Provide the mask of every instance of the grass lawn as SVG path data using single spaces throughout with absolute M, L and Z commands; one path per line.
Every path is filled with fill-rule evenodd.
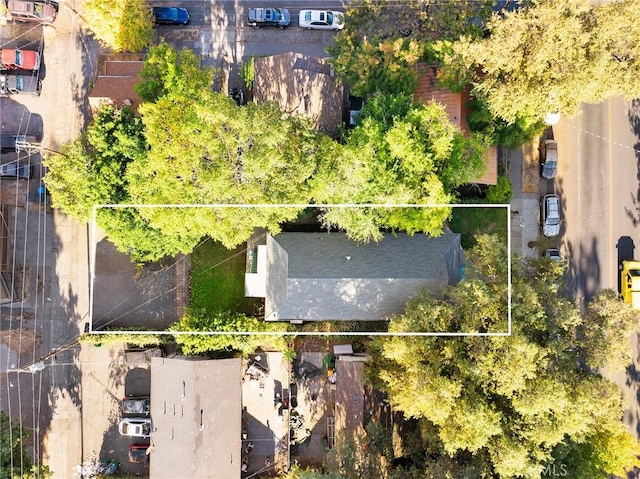
M 464 249 L 468 249 L 475 245 L 475 236 L 482 234 L 496 234 L 507 244 L 507 212 L 506 208 L 483 208 L 481 203 L 476 207 L 453 208 L 453 212 L 452 217 L 449 223 L 451 230 L 457 233 L 461 233 L 461 244 Z
M 254 314 L 260 302 L 258 299 L 244 297 L 244 281 L 246 254 L 246 245 L 242 244 L 233 250 L 229 250 L 220 244 L 209 239 L 193 251 L 190 258 L 190 306 L 198 309 L 203 308 L 210 311 L 219 309 L 243 312 L 249 314 Z

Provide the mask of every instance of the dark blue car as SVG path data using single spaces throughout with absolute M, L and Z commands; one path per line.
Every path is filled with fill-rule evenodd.
M 188 11 L 184 8 L 178 7 L 153 7 L 154 20 L 156 24 L 175 25 L 184 25 L 188 24 L 190 19 Z

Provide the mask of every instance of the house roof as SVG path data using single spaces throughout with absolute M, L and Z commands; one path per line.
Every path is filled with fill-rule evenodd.
M 212 478 L 212 471 L 216 471 L 216 477 L 232 479 L 241 477 L 241 417 L 242 413 L 241 382 L 242 372 L 241 359 L 195 360 L 172 358 L 152 358 L 151 391 L 151 415 L 153 422 L 151 441 L 154 447 L 151 454 L 150 473 L 152 479 L 185 477 L 194 478 Z
M 142 101 L 135 90 L 135 86 L 140 80 L 138 75 L 142 70 L 144 63 L 139 57 L 123 58 L 106 56 L 101 58 L 99 62 L 98 73 L 93 87 L 89 95 L 90 104 L 92 108 L 97 108 L 100 104 L 105 103 L 111 104 L 119 107 L 126 106 L 130 106 L 135 112 Z
M 444 106 L 449 119 L 454 125 L 458 126 L 464 135 L 467 136 L 471 134 L 467 121 L 467 117 L 471 111 L 468 107 L 468 102 L 471 100 L 470 89 L 466 88 L 462 92 L 456 93 L 444 88 L 437 87 L 437 82 L 438 66 L 421 64 L 418 68 L 418 84 L 414 94 L 414 99 L 417 103 L 426 104 L 430 102 L 435 102 Z M 482 176 L 470 182 L 492 185 L 497 184 L 497 148 L 494 146 L 489 149 L 485 155 L 485 170 Z
M 364 409 L 365 399 L 364 376 L 364 362 L 360 361 L 348 361 L 337 358 L 336 365 L 335 419 L 336 437 L 341 438 L 350 436 L 354 438 L 360 437 L 364 435 L 364 425 L 365 413 Z
M 257 104 L 269 101 L 275 102 L 287 115 L 302 115 L 310 118 L 315 128 L 331 135 L 336 134 L 343 120 L 344 87 L 333 74 L 330 65 L 322 58 L 305 55 L 298 53 L 291 52 L 255 59 L 254 99 Z
M 282 233 L 276 236 L 267 236 L 265 320 L 380 320 L 402 312 L 408 299 L 422 289 L 440 290 L 447 284 L 457 284 L 460 262 L 460 235 L 448 232 L 435 239 L 419 233 L 411 237 L 405 234 L 387 235 L 382 241 L 363 244 L 350 240 L 345 233 Z

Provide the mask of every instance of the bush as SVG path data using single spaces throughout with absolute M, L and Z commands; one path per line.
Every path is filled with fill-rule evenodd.
M 522 145 L 530 142 L 546 128 L 543 122 L 542 122 L 532 115 L 521 115 L 512 123 L 508 123 L 501 119 L 494 117 L 487 108 L 486 103 L 477 99 L 473 99 L 468 105 L 471 112 L 467 118 L 469 127 L 472 131 L 480 133 L 486 136 L 492 145 L 500 145 L 509 149 L 515 149 Z
M 111 345 L 125 343 L 135 347 L 156 346 L 160 345 L 169 341 L 172 339 L 168 334 L 165 339 L 162 335 L 147 333 L 149 334 L 132 334 L 124 332 L 116 334 L 109 334 L 87 333 L 81 335 L 78 340 L 81 343 L 97 345 Z
M 488 187 L 486 197 L 487 203 L 496 204 L 508 204 L 512 198 L 513 192 L 509 178 L 503 174 L 499 174 L 496 185 L 491 185 Z
M 255 57 L 251 57 L 247 62 L 242 64 L 242 76 L 247 89 L 251 90 L 253 87 L 255 76 Z

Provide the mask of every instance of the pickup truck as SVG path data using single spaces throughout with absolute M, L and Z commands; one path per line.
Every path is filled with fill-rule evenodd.
M 0 96 L 12 94 L 23 94 L 40 95 L 40 79 L 35 75 L 12 75 L 0 74 Z
M 265 8 L 250 8 L 248 11 L 248 25 L 257 28 L 273 26 L 271 27 L 278 27 L 283 29 L 290 24 L 290 14 L 288 10 L 283 8 L 276 8 L 269 7 Z
M 30 50 L 10 49 L 2 49 L 0 52 L 0 70 L 13 70 L 17 69 L 28 70 L 38 70 L 40 66 L 40 55 L 38 52 Z
M 633 309 L 640 309 L 640 261 L 632 260 L 622 261 L 621 270 L 621 294 L 623 301 L 631 305 Z

